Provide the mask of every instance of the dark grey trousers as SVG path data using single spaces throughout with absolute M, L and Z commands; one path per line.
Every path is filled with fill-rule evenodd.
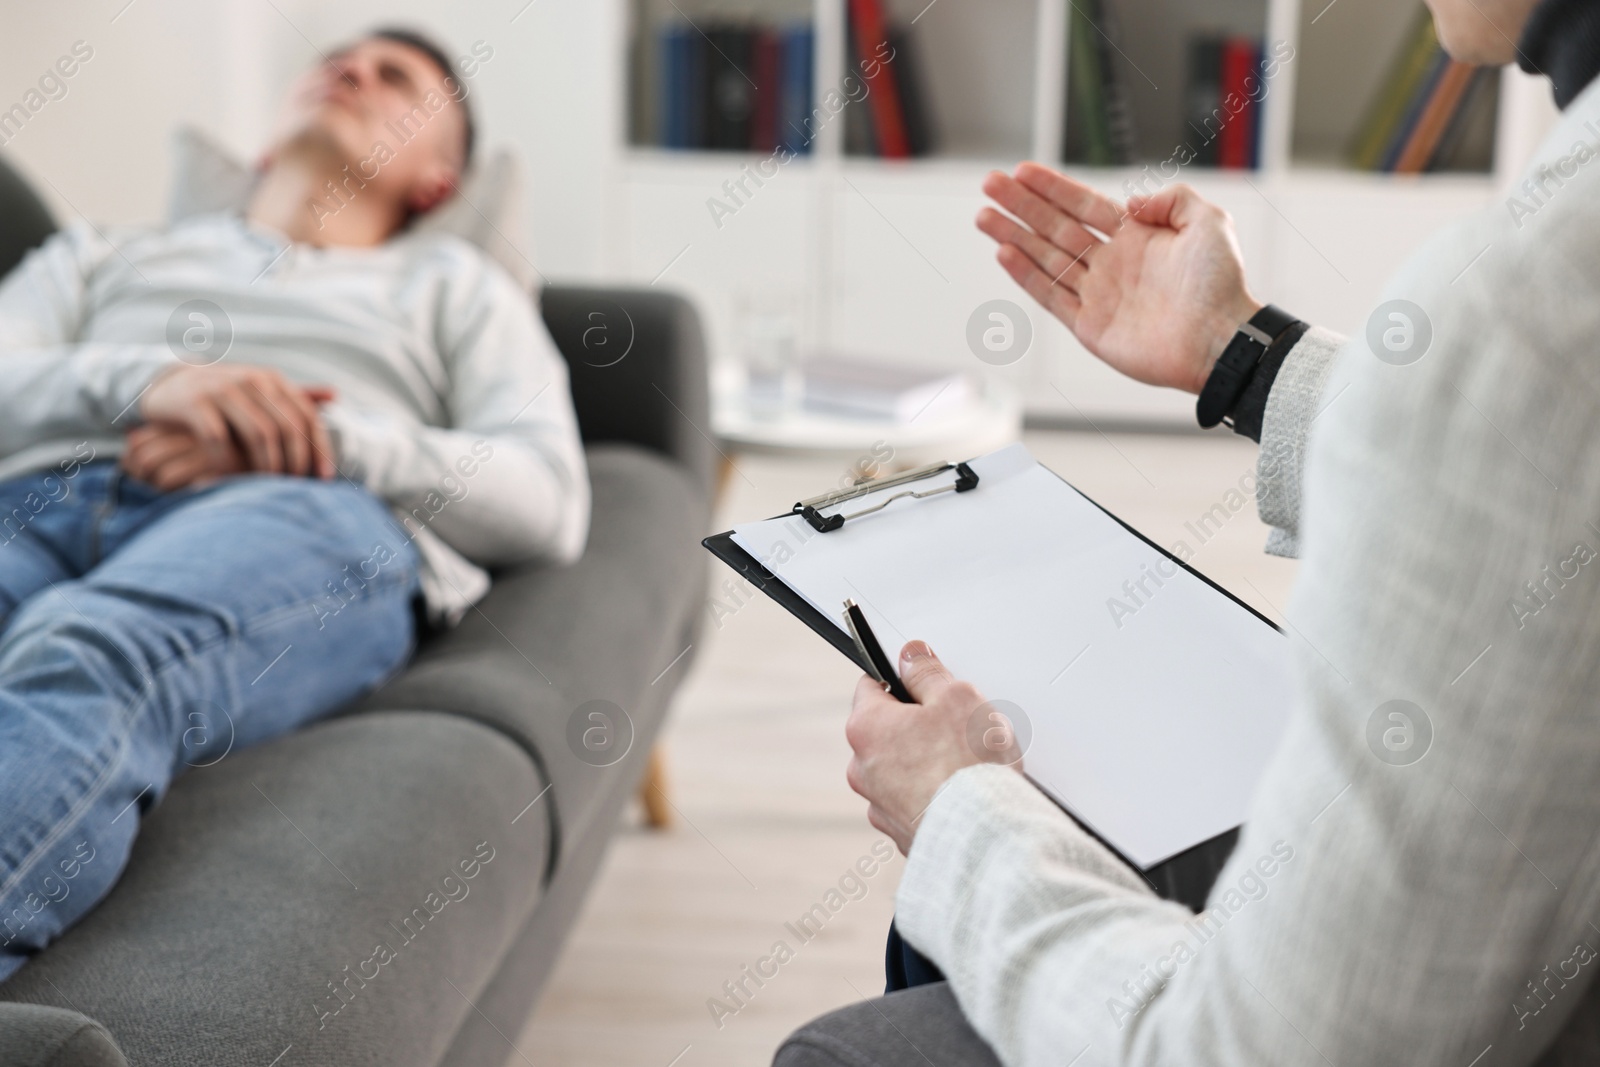
M 999 1067 L 993 1051 L 968 1024 L 946 982 L 940 981 L 889 992 L 886 996 L 852 1005 L 816 1019 L 789 1037 L 774 1059 L 776 1067 Z M 1198 912 L 1203 909 L 1210 889 L 1236 844 L 1237 829 L 1202 844 L 1144 873 L 1145 879 L 1161 897 L 1179 902 Z M 890 990 L 907 981 L 907 975 L 937 975 L 937 969 L 892 935 L 888 963 Z
M 774 1067 L 989 1067 L 1000 1067 L 994 1053 L 967 1023 L 946 982 L 939 982 L 892 993 L 880 998 L 860 1002 L 816 1019 L 789 1037 L 775 1056 Z

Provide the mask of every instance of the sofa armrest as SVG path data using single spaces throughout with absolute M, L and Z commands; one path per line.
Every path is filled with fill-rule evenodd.
M 48 209 L 21 175 L 0 158 L 0 278 L 9 273 L 29 250 L 43 243 L 56 229 L 56 224 Z
M 619 289 L 550 285 L 538 295 L 544 320 L 570 368 L 572 394 L 585 443 L 624 442 L 652 449 L 683 465 L 710 501 L 716 451 L 711 438 L 707 361 L 700 319 L 693 306 L 682 296 L 648 289 Z
M 127 1061 L 102 1025 L 76 1012 L 37 1004 L 0 1002 L 0 1062 L 9 1067 L 128 1067 Z

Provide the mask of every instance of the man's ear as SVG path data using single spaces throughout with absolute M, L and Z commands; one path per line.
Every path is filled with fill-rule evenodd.
M 456 190 L 460 177 L 459 171 L 449 165 L 441 162 L 430 166 L 417 178 L 408 191 L 406 197 L 407 207 L 414 213 L 426 213 L 448 199 Z

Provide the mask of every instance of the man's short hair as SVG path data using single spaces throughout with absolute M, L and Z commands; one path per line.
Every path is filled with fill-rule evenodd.
M 457 93 L 455 87 L 460 85 L 459 77 L 450 59 L 443 49 L 431 39 L 419 32 L 401 27 L 381 27 L 370 32 L 367 37 L 392 41 L 408 46 L 426 55 L 445 77 L 449 89 L 461 112 L 463 128 L 463 145 L 462 164 L 464 168 L 471 163 L 475 146 L 476 134 L 474 118 L 465 93 Z

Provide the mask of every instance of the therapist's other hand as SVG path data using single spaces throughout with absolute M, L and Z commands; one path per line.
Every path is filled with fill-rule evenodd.
M 1009 214 L 985 206 L 977 217 L 978 228 L 999 243 L 997 261 L 1033 298 L 1068 327 L 1086 348 L 1113 368 L 1141 382 L 1198 393 L 1236 329 L 1263 306 L 1248 293 L 1239 245 L 1229 215 L 1184 184 L 1167 185 L 1151 197 L 1135 196 L 1124 207 L 1089 186 L 1036 163 L 1022 163 L 1013 176 L 993 171 L 983 183 L 984 192 Z
M 996 714 L 972 684 L 955 679 L 924 642 L 912 640 L 902 649 L 898 671 L 915 704 L 900 703 L 868 675 L 859 681 L 845 732 L 854 754 L 846 773 L 850 787 L 869 801 L 868 820 L 875 828 L 891 837 L 904 855 L 908 854 L 921 817 L 945 782 L 960 769 L 982 762 L 1008 764 L 1020 770 L 1022 754 L 1009 724 L 997 732 L 991 720 Z

